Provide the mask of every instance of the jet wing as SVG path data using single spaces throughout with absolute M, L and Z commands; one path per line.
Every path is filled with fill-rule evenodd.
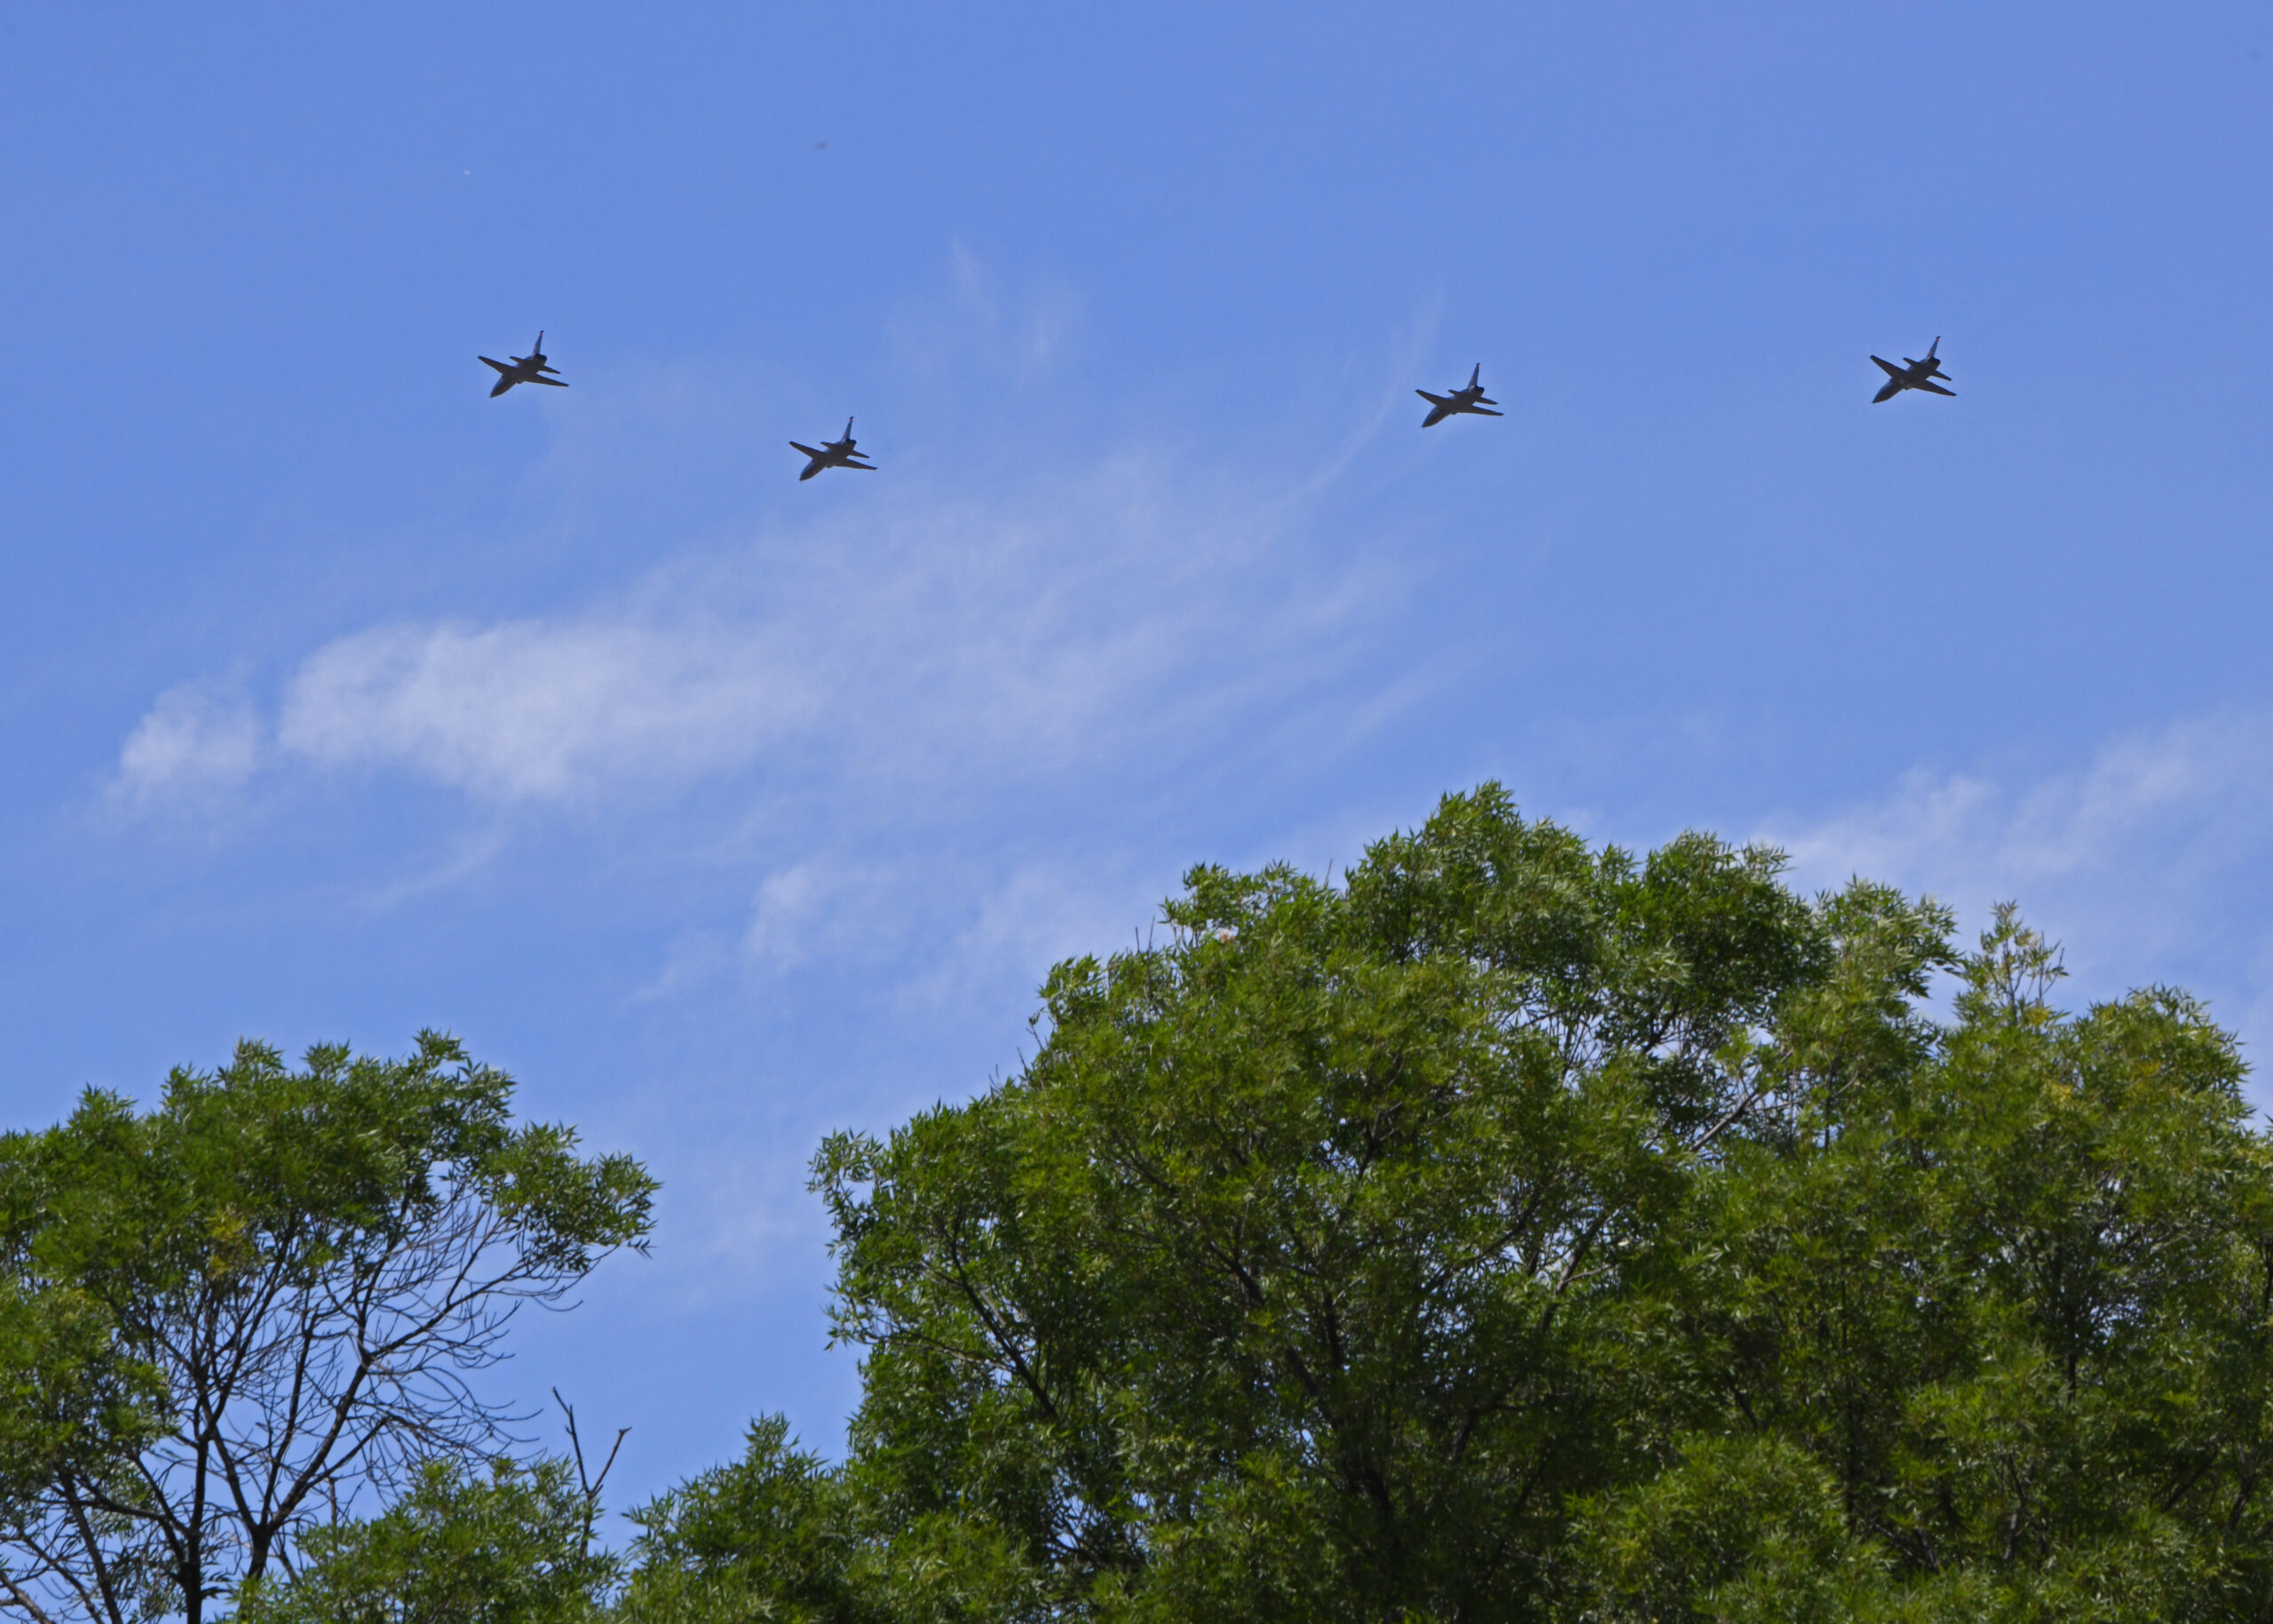
M 553 386 L 565 387 L 568 386 L 565 380 L 536 374 L 526 381 Z
M 1481 415 L 1499 416 L 1504 416 L 1504 412 L 1488 409 L 1479 407 L 1471 407 L 1465 409 L 1471 415 Z
M 1887 360 L 1873 354 L 1870 358 L 1889 376 L 1899 377 L 1905 369 Z
M 825 456 L 824 452 L 801 443 L 788 442 L 792 448 L 810 457 L 818 458 Z
M 507 364 L 485 356 L 478 356 L 479 359 L 502 374 L 511 373 L 514 368 Z
M 1950 397 L 1954 398 L 1954 392 L 1929 381 L 1922 381 L 1912 385 L 1912 387 Z

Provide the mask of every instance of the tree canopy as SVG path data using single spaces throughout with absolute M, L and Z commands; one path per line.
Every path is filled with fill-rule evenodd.
M 475 1384 L 519 1303 L 557 1300 L 612 1249 L 645 1245 L 653 1181 L 628 1157 L 580 1157 L 571 1129 L 511 1121 L 511 1081 L 430 1033 L 408 1058 L 387 1061 L 320 1046 L 295 1070 L 272 1049 L 245 1043 L 219 1072 L 175 1071 L 154 1111 L 94 1091 L 59 1127 L 0 1137 L 0 1608 L 119 1623 L 171 1615 L 195 1620 L 288 1553 L 306 1528 L 352 1510 L 363 1486 L 432 1491 L 434 1463 L 479 1462 L 504 1442 L 503 1414 Z
M 702 1540 L 650 1539 L 648 1573 L 748 1578 L 793 1618 L 1256 1620 L 2257 1619 L 2273 1608 L 2265 1497 L 2273 1299 L 2273 1167 L 2242 1101 L 2237 1048 L 2186 995 L 2158 989 L 2070 1015 L 2053 1007 L 2057 956 L 2008 909 L 1961 955 L 1946 910 L 1865 882 L 1811 899 L 1786 886 L 1777 854 L 1689 835 L 1642 859 L 1524 819 L 1490 786 L 1374 846 L 1338 887 L 1288 870 L 1194 869 L 1152 945 L 1059 966 L 1045 986 L 1034 1054 L 1014 1077 L 879 1137 L 833 1137 L 814 1167 L 837 1237 L 836 1335 L 862 1351 L 864 1389 L 843 1465 L 826 1473 L 765 1433 L 747 1460 L 651 1510 L 650 1530 L 707 1529 Z
M 1489 785 L 1374 845 L 1337 885 L 1287 869 L 1192 869 L 1152 942 L 1051 972 L 1024 1066 L 974 1098 L 822 1145 L 812 1174 L 835 1229 L 835 1335 L 861 1354 L 862 1395 L 841 1461 L 799 1446 L 778 1415 L 753 1424 L 745 1453 L 632 1512 L 638 1536 L 619 1558 L 589 1552 L 590 1512 L 557 1463 L 490 1475 L 430 1466 L 392 1510 L 307 1537 L 305 1564 L 248 1592 L 247 1624 L 319 1617 L 804 1624 L 1260 1624 L 1439 1620 L 1463 1624 L 2250 1620 L 2273 1616 L 2273 1145 L 2251 1124 L 2237 1045 L 2189 995 L 2164 987 L 2065 1012 L 2057 953 L 2008 907 L 1962 952 L 1947 909 L 1864 881 L 1812 899 L 1788 886 L 1778 854 L 1691 834 L 1640 857 L 1522 817 Z M 103 1336 L 107 1275 L 90 1264 L 0 1303 L 0 1350 L 67 1350 L 8 1367 L 35 1405 L 0 1429 L 0 1457 L 100 1470 L 81 1440 L 112 1434 L 167 1461 L 150 1343 Z M 620 1216 L 574 1241 L 561 1266 L 643 1233 L 644 1209 L 622 1182 L 565 1209 Z M 234 1257 L 210 1221 L 186 1257 Z

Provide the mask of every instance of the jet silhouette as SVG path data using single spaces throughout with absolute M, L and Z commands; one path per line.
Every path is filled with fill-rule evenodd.
M 543 376 L 557 370 L 549 365 L 543 347 L 543 333 L 541 329 L 530 355 L 513 358 L 511 365 L 486 356 L 477 357 L 502 375 L 489 393 L 491 398 L 496 398 L 519 384 L 530 383 L 566 387 L 565 381 L 556 376 Z
M 1873 403 L 1882 403 L 1905 390 L 1920 390 L 1954 398 L 1954 392 L 1942 387 L 1932 380 L 1937 377 L 1946 378 L 1948 375 L 1942 371 L 1936 357 L 1938 340 L 1937 336 L 1925 358 L 1918 360 L 1905 357 L 1905 365 L 1899 367 L 1874 354 L 1870 358 L 1889 375 L 1889 380 L 1873 398 Z
M 1438 395 L 1424 390 L 1416 390 L 1416 393 L 1431 402 L 1431 408 L 1422 426 L 1432 426 L 1449 416 L 1463 413 L 1487 416 L 1504 416 L 1501 412 L 1485 409 L 1496 404 L 1485 398 L 1480 382 L 1480 361 L 1472 371 L 1469 384 L 1445 395 Z
M 805 455 L 810 460 L 798 477 L 801 482 L 811 479 L 826 468 L 843 467 L 871 471 L 877 471 L 873 464 L 860 461 L 851 432 L 853 418 L 848 417 L 843 437 L 818 448 L 797 442 L 788 442 L 794 449 Z

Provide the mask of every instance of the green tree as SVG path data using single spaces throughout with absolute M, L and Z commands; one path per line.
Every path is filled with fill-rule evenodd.
M 1791 1544 L 1736 1563 L 1697 1542 L 1680 1482 L 1707 1483 L 1737 1446 L 1810 1466 L 1786 1476 L 1817 1485 L 1853 1562 L 1881 1573 L 1878 1607 L 1890 1616 L 2058 1620 L 2261 1619 L 2273 1606 L 2273 1527 L 2263 1493 L 2273 1436 L 2273 1146 L 2248 1128 L 2235 1047 L 2189 997 L 2159 988 L 2066 1017 L 2051 1006 L 2056 955 L 2007 907 L 1966 964 L 1954 1026 L 1932 1034 L 1915 1064 L 1855 1073 L 1813 1096 L 1789 1141 L 1739 1145 L 1692 1192 L 1630 1296 L 1628 1341 L 1655 1364 L 1663 1469 L 1590 1508 L 1596 1549 L 1616 1557 L 1596 1573 L 1606 1618 L 1762 1617 L 1718 1609 L 1715 1584 L 1791 1584 L 1806 1562 Z M 1681 1608 L 1662 1596 L 1686 1573 L 1691 1592 Z
M 701 1475 L 630 1514 L 640 1533 L 632 1554 L 638 1565 L 614 1615 L 624 1624 L 988 1624 L 1038 1613 L 1041 1597 L 1018 1554 L 996 1529 L 956 1517 L 931 1514 L 898 1529 L 880 1526 L 847 1474 L 790 1440 L 785 1419 L 774 1414 L 752 1424 L 742 1459 Z
M 519 1303 L 558 1300 L 612 1249 L 645 1246 L 653 1180 L 624 1156 L 580 1157 L 569 1129 L 511 1121 L 511 1079 L 471 1061 L 454 1040 L 425 1034 L 412 1057 L 387 1061 L 320 1046 L 293 1070 L 272 1049 L 245 1043 L 218 1073 L 174 1072 L 155 1110 L 91 1091 L 64 1124 L 0 1138 L 0 1374 L 44 1406 L 0 1422 L 0 1534 L 10 1604 L 33 1618 L 76 1617 L 114 1624 L 176 1614 L 198 1624 L 213 1600 L 265 1573 L 315 1522 L 345 1515 L 364 1485 L 441 1493 L 427 1463 L 483 1461 L 503 1442 L 505 1418 L 473 1386 Z
M 1028 1063 L 969 1104 L 929 1110 L 884 1137 L 832 1137 L 814 1170 L 836 1227 L 837 1335 L 863 1350 L 863 1395 L 842 1468 L 790 1459 L 775 1434 L 661 1509 L 631 1589 L 758 1576 L 755 1588 L 695 1618 L 1253 1620 L 2253 1620 L 2273 1615 L 2273 1536 L 2262 1491 L 2273 1457 L 2273 1151 L 2248 1124 L 2234 1043 L 2184 994 L 2157 989 L 2070 1016 L 2053 1007 L 2057 955 L 2005 909 L 1974 955 L 1957 953 L 1947 911 L 1863 881 L 1810 901 L 1783 885 L 1777 854 L 1690 835 L 1643 859 L 1525 820 L 1489 785 L 1374 847 L 1337 888 L 1290 871 L 1193 870 L 1155 943 L 1052 972 Z M 1961 984 L 1947 1020 L 1927 1000 L 1943 971 Z
M 484 1478 L 447 1460 L 429 1461 L 383 1516 L 313 1527 L 301 1541 L 295 1571 L 287 1578 L 273 1570 L 242 1590 L 236 1624 L 580 1624 L 600 1615 L 620 1565 L 617 1559 L 590 1545 L 592 1497 L 580 1488 L 568 1461 L 547 1458 L 525 1466 L 500 1460 Z
M 1624 1262 L 1683 1207 L 1688 1181 L 1733 1138 L 1782 1127 L 1794 1080 L 1766 1036 L 1793 999 L 1826 978 L 1846 930 L 1881 930 L 1891 903 L 1866 899 L 1833 920 L 1784 889 L 1774 854 L 1689 836 L 1642 860 L 1519 817 L 1492 788 L 1448 801 L 1422 832 L 1379 843 L 1338 890 L 1280 867 L 1247 876 L 1198 868 L 1168 913 L 1170 939 L 1110 960 L 1061 965 L 1045 988 L 1044 1042 L 1020 1075 L 968 1105 L 931 1111 L 882 1141 L 847 1134 L 825 1145 L 816 1172 L 838 1230 L 838 1335 L 867 1349 L 851 1476 L 879 1530 L 945 1518 L 990 1533 L 1025 1565 L 1041 1611 L 1186 1618 L 1527 1617 L 1550 1583 L 1572 1497 L 1617 1483 L 1645 1456 L 1642 1374 L 1602 1327 L 1625 1292 Z
M 886 1137 L 833 1136 L 814 1164 L 836 1229 L 837 1334 L 863 1350 L 863 1395 L 842 1464 L 796 1446 L 779 1416 L 754 1424 L 743 1455 L 641 1508 L 626 1565 L 590 1549 L 595 1493 L 546 1463 L 479 1478 L 459 1464 L 486 1412 L 369 1445 L 438 1455 L 380 1517 L 301 1531 L 297 1579 L 268 1573 L 240 1593 L 247 1621 L 616 1619 L 624 1624 L 937 1624 L 1461 1620 L 1461 1624 L 2241 1624 L 2273 1615 L 2273 1143 L 2251 1127 L 2236 1044 L 2184 994 L 2158 987 L 2070 1014 L 2055 1006 L 2059 955 L 2008 908 L 1961 955 L 1946 910 L 1863 881 L 1812 900 L 1791 893 L 1774 853 L 1690 835 L 1643 859 L 1525 820 L 1489 785 L 1374 847 L 1337 888 L 1291 872 L 1194 869 L 1155 943 L 1052 972 L 1028 1063 L 973 1101 L 926 1112 Z M 0 1374 L 28 1407 L 0 1423 L 0 1504 L 39 1529 L 72 1484 L 100 1485 L 115 1581 L 156 1607 L 182 1594 L 123 1462 L 158 1484 L 186 1457 L 175 1356 L 117 1317 L 149 1279 L 224 1304 L 251 1224 L 224 1202 L 154 1225 L 161 1200 L 111 1169 L 153 1120 L 89 1106 L 39 1195 L 11 1198 L 50 1261 L 0 1295 Z M 554 1183 L 619 1225 L 616 1245 L 644 1235 L 645 1181 L 553 1147 Z M 245 1101 L 220 1189 L 260 1188 L 257 1145 L 309 1131 L 289 1090 Z M 504 1231 L 465 1256 L 526 1256 Z M 1928 996 L 1946 971 L 1957 995 L 1939 1018 Z M 327 1241 L 295 1280 L 332 1266 Z
M 708 1471 L 630 1514 L 640 1532 L 633 1551 L 638 1568 L 622 1604 L 622 1618 L 638 1624 L 707 1624 L 710 1620 L 766 1620 L 772 1624 L 844 1624 L 865 1616 L 851 1570 L 861 1548 L 839 1477 L 817 1454 L 796 1446 L 784 1418 L 775 1414 L 752 1423 L 741 1460 Z

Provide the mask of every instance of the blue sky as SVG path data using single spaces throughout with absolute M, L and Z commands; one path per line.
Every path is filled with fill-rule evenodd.
M 1512 5 L 608 7 L 21 9 L 0 25 L 0 464 L 9 497 L 0 625 L 0 872 L 9 1123 L 51 1121 L 90 1082 L 148 1097 L 172 1063 L 216 1064 L 240 1034 L 393 1050 L 437 1025 L 521 1078 L 525 1107 L 645 1157 L 666 1184 L 654 1256 L 609 1264 L 577 1313 L 524 1326 L 508 1389 L 564 1387 L 595 1428 L 633 1427 L 618 1484 L 639 1496 L 728 1454 L 749 1414 L 777 1407 L 832 1446 L 856 1386 L 851 1355 L 824 1351 L 825 1234 L 803 1172 L 819 1135 L 967 1094 L 1018 1063 L 1034 986 L 1052 959 L 1132 940 L 1192 861 L 1334 863 L 1485 777 L 1595 837 L 1651 844 L 1692 825 L 1784 843 L 1810 885 L 1865 871 L 1956 902 L 1971 929 L 2006 895 L 2067 943 L 2078 998 L 2155 980 L 2194 986 L 2259 1050 L 2273 1036 L 2273 654 L 2268 654 L 2269 36 L 2259 8 Z M 1869 405 L 1878 354 L 1917 354 L 1937 333 L 1959 398 Z M 786 440 L 833 434 L 849 413 L 883 472 L 798 482 Z M 490 399 L 476 353 L 519 353 L 539 327 L 571 388 Z M 1477 362 L 1509 416 L 1420 431 L 1421 401 Z

